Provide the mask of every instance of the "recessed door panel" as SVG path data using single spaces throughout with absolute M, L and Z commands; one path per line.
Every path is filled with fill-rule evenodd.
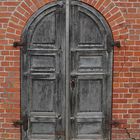
M 54 44 L 56 39 L 56 24 L 55 19 L 56 21 L 56 16 L 55 12 L 54 12 L 47 14 L 46 12 L 46 16 L 39 20 L 35 28 L 35 30 L 33 34 L 32 43 L 37 44 L 42 44 L 46 43 L 45 44 L 47 43 Z
M 95 68 L 98 67 L 102 67 L 102 56 L 79 56 L 79 68 L 91 68 L 91 69 L 95 67 Z
M 47 123 L 43 122 L 41 123 L 32 123 L 31 128 L 32 126 L 32 131 L 31 129 L 32 133 L 33 134 L 42 134 L 55 135 L 55 124 L 53 123 Z
M 83 49 L 79 51 L 78 50 L 74 52 L 71 53 L 72 59 L 71 57 L 72 61 L 72 67 L 71 65 L 72 71 L 75 71 L 83 73 L 85 72 L 90 73 L 94 72 L 99 73 L 106 72 L 107 68 L 106 69 L 106 64 L 105 64 L 107 57 L 108 54 L 105 52 L 100 52 L 89 50 L 88 51 Z
M 79 43 L 82 44 L 101 44 L 102 42 L 103 37 L 99 28 L 98 24 L 88 15 L 81 11 L 77 14 L 79 14 L 79 39 L 80 37 Z
M 102 96 L 102 81 L 98 79 L 97 80 L 93 79 L 80 79 L 78 82 L 78 101 L 77 99 L 78 107 L 78 112 L 101 112 Z
M 78 123 L 78 135 L 87 134 L 87 135 L 90 134 L 100 134 L 102 129 L 101 127 L 102 127 L 100 122 L 95 122 L 97 121 L 93 122 L 83 123 Z
M 32 85 L 32 111 L 43 112 L 43 111 L 50 112 L 55 112 L 55 106 L 57 97 L 56 88 L 56 80 L 46 80 L 42 79 L 36 80 L 38 79 L 31 81 L 33 82 Z M 47 102 L 47 106 L 46 104 Z
M 51 69 L 54 69 L 55 71 L 55 67 L 56 63 L 55 65 L 56 59 L 55 61 L 55 56 L 33 56 L 31 60 L 31 67 L 37 69 L 41 69 L 46 68 L 46 70 L 49 69 L 47 70 Z

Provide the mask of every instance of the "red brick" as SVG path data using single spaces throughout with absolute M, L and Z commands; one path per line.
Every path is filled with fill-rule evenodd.
M 6 6 L 16 6 L 20 3 L 18 2 L 3 2 L 3 5 Z
M 129 108 L 128 113 L 140 113 L 140 109 L 130 109 Z
M 128 93 L 128 89 L 124 88 L 120 88 L 112 90 L 116 93 Z
M 140 118 L 140 114 L 132 114 L 132 118 Z
M 24 3 L 21 4 L 21 5 L 23 9 L 25 9 L 28 13 L 32 14 L 33 11 L 32 11 L 30 7 L 29 7 Z
M 127 103 L 127 99 L 113 99 L 113 103 Z
M 0 22 L 2 23 L 6 23 L 10 20 L 7 18 L 0 18 Z
M 127 110 L 125 109 L 117 109 L 115 110 L 114 108 L 113 113 L 127 113 Z
M 136 98 L 140 98 L 140 94 L 133 94 L 133 96 L 131 97 Z M 139 89 L 139 91 L 140 91 L 140 90 Z

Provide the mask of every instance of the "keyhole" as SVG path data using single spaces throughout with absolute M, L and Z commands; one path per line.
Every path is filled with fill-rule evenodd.
M 74 89 L 75 87 L 75 80 L 71 80 L 71 88 Z

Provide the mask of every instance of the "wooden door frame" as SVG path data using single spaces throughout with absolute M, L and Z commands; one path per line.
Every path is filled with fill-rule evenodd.
M 111 124 L 110 123 L 112 118 L 112 81 L 112 70 L 113 54 L 112 48 L 111 48 L 114 41 L 113 38 L 112 32 L 107 22 L 103 16 L 97 10 L 92 7 L 88 5 L 83 2 L 77 1 L 73 1 L 71 0 L 72 4 L 73 4 L 86 9 L 87 10 L 92 14 L 97 17 L 98 21 L 99 20 L 107 34 L 107 41 L 106 39 L 108 45 L 107 46 L 108 51 L 110 54 L 109 63 L 109 67 L 108 72 L 110 73 L 109 77 L 110 75 L 109 81 L 107 87 L 110 87 L 107 89 L 108 95 L 108 99 L 109 103 L 107 105 L 107 113 L 108 117 L 107 124 Z M 66 0 L 63 1 L 59 0 L 61 1 L 52 2 L 44 6 L 38 10 L 31 16 L 24 29 L 22 33 L 21 40 L 22 41 L 24 45 L 22 49 L 21 50 L 21 77 L 20 75 L 21 79 L 21 119 L 26 113 L 26 108 L 25 110 L 26 102 L 23 100 L 27 99 L 25 92 L 26 92 L 25 89 L 23 80 L 24 75 L 23 64 L 24 60 L 23 59 L 23 55 L 26 51 L 27 47 L 28 31 L 30 28 L 30 27 L 34 21 L 38 16 L 41 16 L 44 11 L 48 11 L 47 10 L 57 6 L 62 6 L 64 1 L 66 1 L 66 2 L 68 5 L 66 9 L 66 18 L 67 20 L 67 16 L 71 13 L 69 13 L 69 4 L 71 3 Z M 69 31 L 69 16 L 66 25 L 66 36 L 67 34 L 66 41 L 66 45 L 68 49 L 69 43 L 69 34 L 68 29 Z M 68 140 L 69 135 L 68 134 L 69 129 L 67 129 L 66 132 L 66 139 Z M 66 57 L 69 53 L 69 52 L 67 48 L 66 50 Z M 69 75 L 67 78 L 67 85 L 69 82 Z M 66 98 L 68 98 L 68 95 L 69 91 L 67 91 Z M 23 133 L 22 136 L 22 140 L 25 134 Z M 109 125 L 108 126 L 111 131 L 111 126 Z M 68 112 L 67 111 L 67 116 L 69 116 Z M 69 89 L 69 86 L 67 86 L 67 89 Z M 67 69 L 69 68 L 67 64 Z M 110 135 L 111 137 L 111 133 L 110 131 Z M 68 124 L 68 119 L 67 122 Z M 21 131 L 24 132 L 23 130 Z M 68 109 L 68 106 L 67 107 Z

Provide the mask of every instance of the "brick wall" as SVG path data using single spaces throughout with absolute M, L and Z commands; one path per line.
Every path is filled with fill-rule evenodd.
M 114 55 L 114 65 L 113 88 L 113 115 L 112 113 L 113 120 L 117 123 L 113 125 L 112 134 L 112 140 L 130 140 L 134 138 L 136 140 L 140 140 L 140 13 L 140 0 L 82 0 L 86 3 L 96 8 L 105 17 L 111 28 L 114 36 L 114 40 L 120 40 L 122 48 L 115 48 Z M 20 56 L 20 52 L 18 48 L 12 47 L 14 41 L 20 40 L 21 33 L 27 21 L 34 12 L 42 6 L 49 2 L 49 0 L 1 0 L 0 3 L 0 140 L 20 140 L 20 129 L 12 126 L 12 121 L 20 118 Z

